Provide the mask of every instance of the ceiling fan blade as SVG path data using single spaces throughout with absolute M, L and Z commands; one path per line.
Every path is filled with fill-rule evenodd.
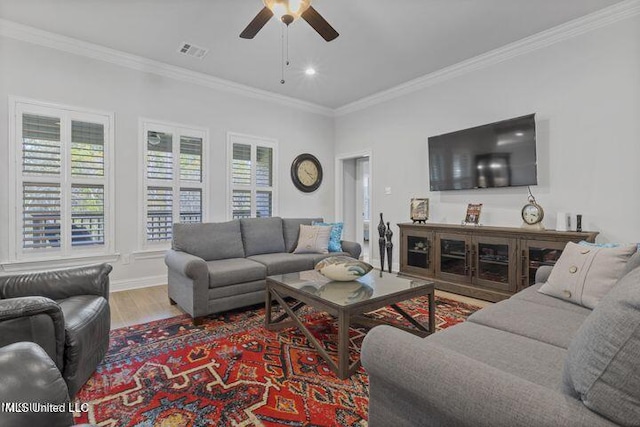
M 240 38 L 249 39 L 253 39 L 255 36 L 263 27 L 270 19 L 273 15 L 273 13 L 268 7 L 264 7 L 254 18 L 242 32 L 240 35 Z
M 311 5 L 302 13 L 301 17 L 314 29 L 328 42 L 333 40 L 339 36 L 339 33 L 317 12 Z

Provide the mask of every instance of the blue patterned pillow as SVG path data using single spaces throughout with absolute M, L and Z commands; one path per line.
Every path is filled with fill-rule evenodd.
M 621 244 L 619 243 L 593 243 L 582 240 L 577 244 L 584 246 L 598 247 L 609 248 L 613 248 L 621 246 Z M 640 243 L 637 244 L 638 252 L 640 252 Z
M 343 227 L 343 222 L 331 223 L 315 222 L 315 221 L 311 224 L 313 225 L 328 226 L 332 227 L 328 249 L 329 252 L 342 252 L 341 240 Z

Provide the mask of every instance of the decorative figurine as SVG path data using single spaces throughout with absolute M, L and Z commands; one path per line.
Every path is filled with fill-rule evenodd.
M 380 213 L 380 221 L 378 226 L 379 238 L 380 261 L 381 263 L 381 272 L 384 271 L 385 251 L 385 235 L 386 227 L 383 218 L 383 213 Z
M 391 229 L 390 224 L 391 223 L 387 222 L 387 227 L 385 235 L 386 237 L 386 249 L 388 260 L 388 270 L 390 274 L 392 271 L 392 259 L 393 245 L 392 241 L 393 233 Z

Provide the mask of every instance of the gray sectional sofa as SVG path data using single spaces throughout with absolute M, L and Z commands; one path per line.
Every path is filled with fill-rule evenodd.
M 168 268 L 168 290 L 170 300 L 192 316 L 197 324 L 203 316 L 236 308 L 264 302 L 266 278 L 269 275 L 282 274 L 313 269 L 316 263 L 327 256 L 344 255 L 359 258 L 361 250 L 359 243 L 342 241 L 343 252 L 334 252 L 327 254 L 293 254 L 297 244 L 300 224 L 311 225 L 313 221 L 322 222 L 322 218 L 299 218 L 293 219 L 272 217 L 243 219 L 219 223 L 185 224 L 174 224 L 172 247 L 166 254 L 165 261 Z
M 478 311 L 465 322 L 422 339 L 390 326 L 379 326 L 370 331 L 363 342 L 361 359 L 370 379 L 369 423 L 370 427 L 387 426 L 554 426 L 640 426 L 640 281 L 639 254 L 635 254 L 629 261 L 621 279 L 593 310 L 537 292 L 550 273 L 550 267 L 540 269 L 536 277 L 538 284 L 520 292 L 509 299 Z

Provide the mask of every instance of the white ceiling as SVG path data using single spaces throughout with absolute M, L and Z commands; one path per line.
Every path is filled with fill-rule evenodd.
M 280 84 L 280 43 L 281 25 L 274 17 L 253 40 L 240 39 L 238 35 L 263 6 L 262 0 L 0 0 L 0 17 L 8 20 L 203 73 L 213 76 L 332 108 L 336 108 L 510 43 L 619 2 L 621 0 L 314 0 L 313 5 L 341 35 L 328 44 L 304 20 L 296 21 L 290 28 L 290 57 L 292 63 L 287 72 L 285 85 Z M 176 51 L 181 42 L 189 42 L 209 49 L 208 55 L 201 60 L 180 55 Z M 316 67 L 318 74 L 312 77 L 305 76 L 303 70 L 308 66 Z

